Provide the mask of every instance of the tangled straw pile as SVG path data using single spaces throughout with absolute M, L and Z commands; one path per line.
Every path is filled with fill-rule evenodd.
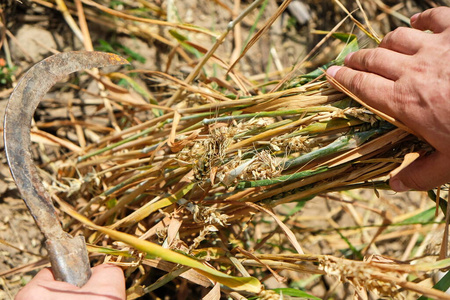
M 180 276 L 199 286 L 214 287 L 208 294 L 219 300 L 220 290 L 235 299 L 244 299 L 242 295 L 264 299 L 279 299 L 280 295 L 273 290 L 264 290 L 260 283 L 267 275 L 283 282 L 280 270 L 335 276 L 354 285 L 357 294 L 364 299 L 365 291 L 376 291 L 385 296 L 400 297 L 401 288 L 439 299 L 449 298 L 443 293 L 405 279 L 406 274 L 413 274 L 417 281 L 423 280 L 430 271 L 450 266 L 450 261 L 424 262 L 413 265 L 375 256 L 359 261 L 318 254 L 305 254 L 296 234 L 284 223 L 309 200 L 318 195 L 334 191 L 346 191 L 359 188 L 387 189 L 386 175 L 399 166 L 406 154 L 431 149 L 411 134 L 391 124 L 351 97 L 332 88 L 324 78 L 323 69 L 332 64 L 341 64 L 346 53 L 357 50 L 358 45 L 354 35 L 330 33 L 325 38 L 335 37 L 348 44 L 335 61 L 306 75 L 293 77 L 289 75 L 276 82 L 258 83 L 247 78 L 225 62 L 213 53 L 242 17 L 237 17 L 209 51 L 171 30 L 172 35 L 185 48 L 202 58 L 185 81 L 165 73 L 147 70 L 132 70 L 103 74 L 100 110 L 106 107 L 110 127 L 105 126 L 103 118 L 87 118 L 84 122 L 74 121 L 64 123 L 38 124 L 40 128 L 70 125 L 73 134 L 81 141 L 83 134 L 97 141 L 84 147 L 34 131 L 35 138 L 55 142 L 72 151 L 46 164 L 49 191 L 62 210 L 72 217 L 64 225 L 73 234 L 85 234 L 92 254 L 125 265 L 129 285 L 128 294 L 130 299 L 149 294 Z M 265 224 L 253 224 L 254 216 L 259 213 L 268 214 L 287 239 L 289 252 L 265 246 L 275 231 L 258 240 L 251 236 Z M 83 0 L 85 4 L 125 20 L 144 22 L 142 18 L 127 15 L 88 0 Z M 214 63 L 224 76 L 204 76 L 201 68 Z M 242 57 L 271 24 L 270 20 L 243 49 Z M 149 33 L 125 21 L 122 28 L 139 36 Z M 163 23 L 167 27 L 211 33 L 191 26 Z M 283 221 L 275 209 L 282 204 L 291 204 Z M 151 267 L 168 272 L 155 282 Z M 285 294 L 314 298 L 301 291 L 284 290 Z M 137 75 L 145 76 L 149 90 L 136 80 Z M 273 20 L 285 9 L 289 1 L 285 1 L 274 15 Z M 257 7 L 255 2 L 241 16 Z M 346 240 L 354 253 L 360 253 Z M 123 85 L 117 87 L 109 79 Z
M 105 210 L 94 222 L 99 225 L 108 225 L 114 228 L 126 228 L 135 225 L 161 209 L 183 209 L 183 228 L 200 228 L 206 225 L 224 226 L 234 220 L 240 220 L 250 209 L 242 205 L 246 203 L 257 203 L 271 208 L 280 204 L 308 199 L 320 193 L 335 190 L 345 190 L 361 187 L 385 187 L 385 181 L 375 181 L 397 167 L 404 155 L 423 147 L 415 138 L 382 120 L 341 93 L 329 88 L 326 82 L 317 82 L 276 92 L 230 100 L 211 89 L 190 88 L 181 101 L 191 102 L 187 108 L 154 111 L 158 116 L 140 124 L 133 124 L 121 132 L 107 137 L 89 149 L 88 153 L 65 162 L 73 164 L 59 173 L 61 179 L 75 175 L 81 176 L 80 189 L 70 191 L 87 199 L 94 197 L 83 209 L 89 216 Z
M 173 269 L 163 279 L 142 289 L 136 288 L 149 274 L 129 276 L 140 278 L 130 290 L 131 295 L 146 294 L 191 268 L 197 271 L 185 278 L 195 283 L 208 286 L 207 277 L 237 291 L 258 295 L 262 300 L 278 296 L 271 291 L 264 291 L 255 277 L 236 277 L 238 272 L 245 276 L 251 276 L 247 268 L 255 266 L 268 268 L 276 278 L 281 277 L 272 269 L 280 269 L 319 274 L 334 274 L 354 284 L 357 289 L 367 288 L 385 295 L 398 296 L 402 282 L 398 277 L 413 270 L 399 271 L 385 262 L 360 264 L 332 257 L 305 254 L 295 235 L 271 209 L 283 203 L 303 203 L 321 193 L 359 188 L 387 189 L 385 176 L 398 167 L 405 155 L 427 147 L 415 137 L 383 120 L 322 80 L 308 82 L 310 75 L 294 79 L 295 84 L 275 92 L 261 93 L 253 92 L 241 97 L 239 91 L 229 94 L 220 92 L 210 84 L 182 86 L 179 81 L 165 74 L 146 72 L 156 83 L 162 77 L 168 82 L 163 92 L 171 96 L 172 89 L 185 89 L 171 109 L 143 103 L 139 108 L 155 115 L 144 122 L 130 116 L 132 109 L 124 111 L 123 130 L 107 136 L 89 147 L 84 155 L 55 162 L 58 170 L 54 196 L 64 211 L 96 231 L 84 231 L 93 252 L 115 255 L 122 260 L 142 263 L 168 271 L 173 267 L 161 267 L 155 257 L 187 267 Z M 254 241 L 244 233 L 251 231 L 252 216 L 258 212 L 268 213 L 282 229 L 297 254 L 289 255 L 259 252 L 265 241 Z M 137 254 L 124 245 L 114 246 L 108 237 L 124 242 L 147 255 Z M 71 199 L 79 213 L 71 209 L 60 199 Z M 391 276 L 383 270 L 383 266 L 392 269 Z M 69 187 L 61 189 L 63 182 L 71 182 Z M 71 226 L 73 235 L 81 229 Z M 226 272 L 220 274 L 208 264 Z M 253 251 L 245 250 L 244 241 Z M 207 266 L 196 260 L 209 261 Z M 236 233 L 236 225 L 243 231 Z M 424 293 L 423 289 L 415 287 L 417 291 Z M 366 275 L 368 265 L 372 271 Z
M 286 203 L 303 203 L 321 193 L 359 188 L 384 189 L 387 185 L 384 177 L 398 166 L 405 154 L 423 149 L 424 145 L 413 136 L 381 119 L 344 94 L 333 89 L 323 80 L 307 82 L 311 76 L 296 78 L 295 82 L 276 92 L 258 93 L 256 89 L 246 94 L 236 89 L 233 93 L 219 92 L 212 82 L 207 84 L 183 86 L 179 81 L 165 74 L 146 72 L 155 83 L 162 76 L 166 84 L 163 92 L 172 95 L 171 90 L 184 88 L 183 92 L 170 108 L 142 103 L 139 108 L 151 112 L 154 116 L 143 122 L 131 115 L 133 108 L 123 113 L 123 130 L 105 137 L 88 148 L 85 154 L 56 162 L 59 171 L 55 190 L 60 191 L 62 182 L 68 181 L 72 185 L 55 194 L 55 198 L 66 212 L 98 232 L 85 231 L 89 244 L 98 246 L 91 251 L 128 257 L 133 254 L 111 245 L 107 236 L 120 240 L 148 254 L 147 259 L 154 256 L 188 267 L 174 270 L 164 277 L 169 280 L 190 267 L 203 275 L 237 291 L 255 293 L 261 297 L 276 297 L 271 291 L 260 291 L 261 286 L 255 277 L 230 277 L 239 273 L 250 276 L 247 266 L 285 269 L 322 274 L 337 274 L 346 279 L 350 276 L 357 287 L 366 286 L 361 280 L 383 293 L 396 296 L 397 285 L 380 280 L 351 275 L 347 269 L 339 273 L 341 261 L 330 263 L 330 258 L 305 255 L 294 234 L 271 210 L 277 206 Z M 249 252 L 242 246 L 226 248 L 244 237 L 236 234 L 234 226 L 245 229 L 256 212 L 268 213 L 286 234 L 298 255 L 288 259 L 274 255 L 269 259 L 262 259 L 256 251 L 265 242 L 244 238 L 256 252 Z M 191 258 L 205 259 L 226 272 L 219 274 L 212 268 L 202 264 Z M 78 215 L 60 199 L 72 199 L 71 203 L 77 203 Z M 320 262 L 320 266 L 296 264 L 304 259 Z M 161 285 L 160 281 L 140 291 L 145 294 Z M 228 250 L 240 253 L 233 258 Z M 142 240 L 150 240 L 157 244 L 146 243 Z M 72 234 L 81 229 L 75 226 Z M 198 284 L 198 279 L 187 278 Z M 219 240 L 225 247 L 217 245 Z

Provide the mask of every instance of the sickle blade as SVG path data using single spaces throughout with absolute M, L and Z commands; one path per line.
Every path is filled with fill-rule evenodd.
M 65 281 L 77 286 L 83 286 L 89 278 L 91 273 L 84 238 L 80 236 L 73 238 L 62 229 L 50 197 L 46 191 L 39 177 L 30 152 L 30 132 L 32 117 L 40 101 L 54 84 L 69 74 L 81 70 L 104 66 L 128 64 L 126 60 L 114 54 L 99 52 L 76 51 L 56 54 L 38 63 L 28 70 L 18 83 L 10 97 L 5 113 L 4 128 L 4 146 L 11 173 L 22 196 L 36 223 L 46 239 L 46 244 L 54 275 L 57 280 Z

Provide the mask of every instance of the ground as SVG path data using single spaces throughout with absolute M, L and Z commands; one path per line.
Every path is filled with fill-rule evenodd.
M 0 5 L 2 12 L 2 51 L 0 55 L 2 67 L 12 62 L 13 69 L 2 69 L 7 81 L 0 83 L 0 117 L 2 121 L 7 100 L 18 77 L 32 65 L 56 51 L 81 50 L 83 46 L 73 33 L 53 1 L 23 1 L 8 0 Z M 270 70 L 284 72 L 304 57 L 320 39 L 319 35 L 311 34 L 312 30 L 330 30 L 346 14 L 332 1 L 305 1 L 309 6 L 309 10 L 299 4 L 283 14 L 267 33 L 249 52 L 242 61 L 240 67 L 242 72 L 250 77 L 264 74 L 268 65 L 272 66 Z M 46 253 L 41 235 L 16 189 L 7 167 L 3 150 L 0 156 L 0 224 L 0 299 L 12 299 L 17 292 L 40 268 L 39 262 Z M 171 34 L 153 25 L 145 29 L 137 27 L 114 28 L 102 19 L 95 20 L 96 10 L 86 5 L 89 26 L 94 46 L 100 48 L 106 44 L 101 41 L 131 49 L 145 59 L 134 62 L 136 68 L 158 71 L 166 71 L 175 76 L 184 77 L 193 67 L 178 57 L 171 61 L 169 70 L 165 70 L 171 56 L 171 48 L 152 36 L 155 32 L 169 39 Z M 289 225 L 313 227 L 318 231 L 336 223 L 342 227 L 359 225 L 360 217 L 382 220 L 381 215 L 371 214 L 363 207 L 343 205 L 335 199 L 336 195 L 332 194 L 309 201 L 301 214 L 291 220 Z M 225 10 L 219 1 L 174 1 L 152 1 L 155 5 L 168 9 L 166 19 L 172 23 L 180 20 L 220 32 L 224 30 L 233 15 L 240 11 L 239 1 L 223 1 L 232 11 Z M 390 212 L 392 218 L 404 216 L 433 206 L 424 193 L 415 192 L 400 194 L 384 191 L 379 198 L 371 191 L 356 191 L 347 195 L 349 200 L 357 199 L 364 205 L 380 212 Z M 405 25 L 399 16 L 386 14 L 391 8 L 406 17 L 436 4 L 449 5 L 446 1 L 383 1 L 386 6 L 380 5 L 381 1 L 361 1 L 366 8 L 375 30 L 382 35 L 398 26 Z M 53 90 L 37 110 L 35 121 L 40 123 L 68 119 L 65 103 L 74 98 L 84 96 L 62 90 Z M 401 231 L 398 235 L 388 234 L 375 245 L 373 251 L 394 257 L 409 257 L 404 245 L 417 236 L 410 234 L 402 236 Z M 301 286 L 308 286 L 313 294 L 325 297 L 335 288 L 341 289 L 337 294 L 343 300 L 349 292 L 349 286 L 336 287 L 334 279 L 326 278 L 321 281 L 306 283 L 285 271 L 284 276 L 290 276 L 298 281 Z M 309 251 L 330 249 L 330 254 L 336 254 L 334 250 L 343 248 L 344 240 L 336 238 L 330 234 L 330 239 L 323 239 L 324 235 L 305 234 Z M 332 42 L 325 45 L 314 57 L 309 68 L 329 62 L 339 53 L 341 45 Z M 206 47 L 211 46 L 213 41 L 211 37 L 202 33 L 183 32 L 190 40 Z M 256 24 L 257 29 L 262 27 L 263 21 L 255 23 L 259 11 L 255 11 L 243 21 L 241 37 L 245 37 L 252 25 Z M 228 40 L 215 54 L 227 57 L 237 46 Z M 268 1 L 268 7 L 260 20 L 266 20 L 280 4 L 275 1 Z M 357 246 L 371 238 L 363 235 L 351 241 Z M 308 10 L 311 15 L 304 20 L 295 18 L 295 13 L 305 14 Z M 280 287 L 279 282 L 266 281 L 267 286 Z M 88 112 L 74 110 L 76 119 Z M 66 132 L 58 131 L 59 136 L 71 138 Z M 74 2 L 67 1 L 70 10 L 74 11 Z M 246 7 L 251 1 L 242 1 L 240 7 Z M 349 8 L 354 8 L 354 1 L 342 1 L 352 3 Z M 364 43 L 370 45 L 369 39 L 363 39 Z M 42 147 L 38 142 L 32 147 Z M 3 140 L 0 145 L 3 149 Z M 327 214 L 323 213 L 325 207 Z

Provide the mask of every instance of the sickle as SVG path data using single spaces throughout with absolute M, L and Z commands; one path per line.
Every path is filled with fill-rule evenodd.
M 129 64 L 126 60 L 114 54 L 98 52 L 79 51 L 56 54 L 38 63 L 28 70 L 18 83 L 10 97 L 5 113 L 4 128 L 4 146 L 11 173 L 22 196 L 36 223 L 46 240 L 46 246 L 54 275 L 56 280 L 67 282 L 80 287 L 87 282 L 91 274 L 88 255 L 84 238 L 80 236 L 74 237 L 63 231 L 52 202 L 39 177 L 30 152 L 30 131 L 32 117 L 40 101 L 54 84 L 69 74 L 81 70 L 112 65 Z

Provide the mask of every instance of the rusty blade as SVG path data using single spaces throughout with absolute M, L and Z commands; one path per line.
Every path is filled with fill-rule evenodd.
M 33 115 L 40 101 L 54 84 L 69 74 L 80 70 L 115 65 L 128 64 L 126 60 L 114 54 L 99 52 L 76 51 L 56 54 L 38 63 L 28 70 L 18 83 L 10 97 L 5 113 L 4 128 L 4 146 L 11 173 L 22 196 L 36 223 L 46 239 L 46 243 L 54 275 L 57 280 L 65 281 L 81 287 L 89 279 L 90 273 L 89 261 L 83 236 L 74 238 L 64 232 L 58 219 L 53 204 L 40 179 L 33 163 L 30 151 L 30 128 Z

